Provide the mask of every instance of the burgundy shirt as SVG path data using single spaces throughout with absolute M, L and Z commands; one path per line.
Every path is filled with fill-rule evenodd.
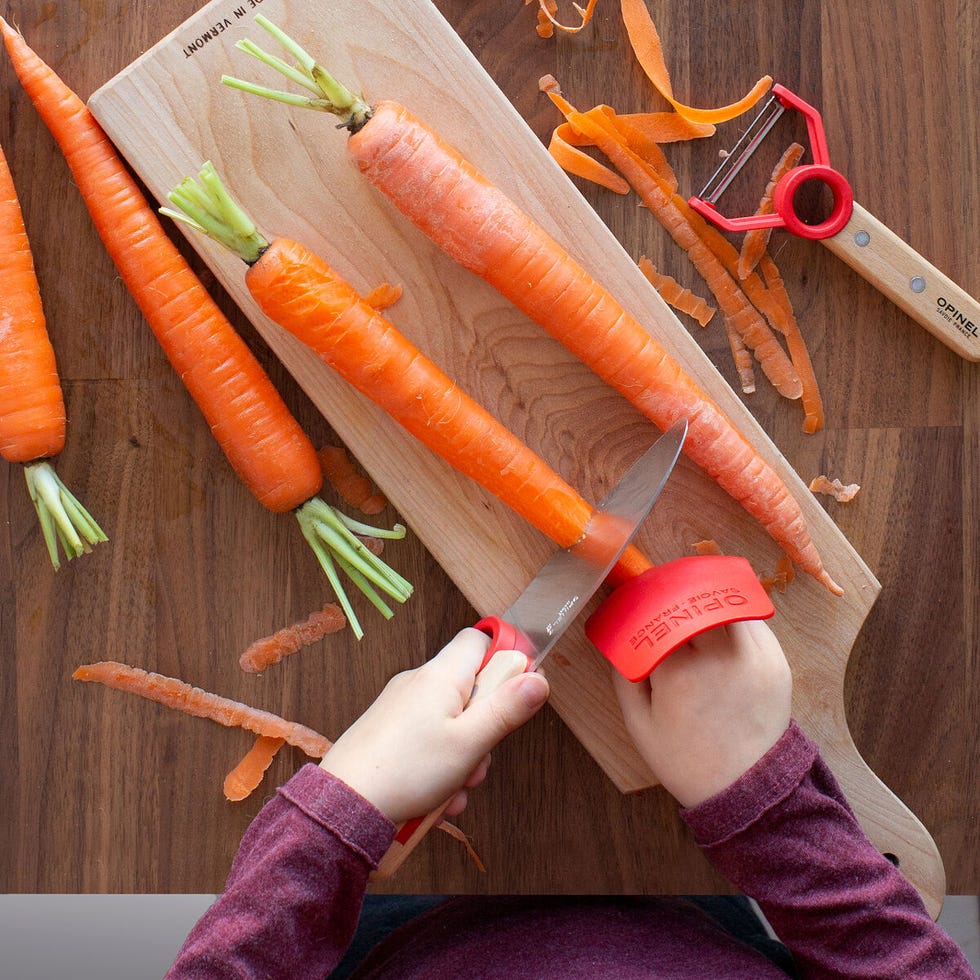
M 756 899 L 780 940 L 791 950 L 801 977 L 895 980 L 978 978 L 959 949 L 928 915 L 916 890 L 868 841 L 814 743 L 793 722 L 777 744 L 731 787 L 682 814 L 708 858 L 737 888 Z M 225 891 L 193 929 L 166 978 L 277 978 L 322 980 L 340 961 L 354 934 L 369 875 L 391 843 L 395 829 L 388 819 L 345 784 L 309 763 L 283 786 L 249 826 L 232 866 Z M 786 976 L 772 962 L 722 929 L 714 920 L 683 899 L 635 900 L 454 898 L 399 928 L 373 950 L 354 975 L 360 978 L 556 978 L 743 978 L 755 980 Z

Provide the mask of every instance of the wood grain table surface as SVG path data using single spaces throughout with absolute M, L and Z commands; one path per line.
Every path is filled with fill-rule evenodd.
M 77 664 L 108 658 L 139 664 L 299 720 L 327 717 L 334 737 L 362 711 L 393 672 L 432 654 L 475 614 L 413 533 L 388 553 L 417 589 L 390 625 L 372 619 L 360 644 L 346 630 L 259 679 L 242 676 L 236 657 L 251 641 L 305 616 L 328 598 L 294 522 L 265 512 L 236 478 L 113 269 L 59 153 L 3 58 L 0 134 L 21 198 L 66 396 L 70 434 L 57 468 L 109 531 L 111 542 L 53 573 L 18 466 L 0 467 L 4 512 L 0 528 L 0 769 L 0 887 L 6 892 L 212 892 L 220 890 L 241 835 L 267 795 L 305 760 L 299 752 L 280 752 L 260 790 L 241 804 L 224 801 L 220 783 L 251 742 L 241 733 L 70 680 Z M 801 432 L 802 412 L 763 384 L 745 403 L 804 480 L 823 473 L 863 487 L 852 503 L 823 503 L 883 587 L 851 653 L 846 686 L 847 717 L 854 740 L 869 765 L 924 823 L 941 850 L 949 894 L 980 892 L 978 730 L 980 719 L 980 369 L 951 353 L 818 244 L 776 233 L 772 246 L 805 332 L 826 405 L 827 427 L 815 436 Z M 973 295 L 980 293 L 979 9 L 973 4 L 904 0 L 687 3 L 651 0 L 679 99 L 699 106 L 729 103 L 766 72 L 822 109 L 832 162 L 850 179 L 858 201 Z M 725 891 L 729 887 L 700 856 L 663 790 L 621 795 L 553 712 L 547 709 L 497 750 L 491 776 L 459 820 L 488 868 L 481 874 L 457 842 L 433 833 L 385 890 L 406 892 L 652 893 Z M 510 2 L 439 0 L 436 4 L 543 142 L 560 120 L 537 80 L 550 72 L 579 107 L 605 102 L 624 112 L 664 108 L 631 57 L 615 0 L 600 0 L 592 24 L 579 34 L 544 40 L 534 32 L 534 8 Z M 10 0 L 3 14 L 84 99 L 198 9 L 197 0 L 158 4 L 89 0 L 69 4 Z M 690 264 L 638 201 L 579 183 L 580 190 L 632 256 L 647 255 L 685 285 L 704 291 Z M 337 444 L 338 438 L 218 287 L 214 292 L 317 445 Z M 697 191 L 739 132 L 737 122 L 721 127 L 711 143 L 668 148 L 682 186 Z M 687 323 L 721 373 L 737 387 L 724 329 Z M 752 211 L 762 186 L 741 182 L 724 204 Z M 206 283 L 214 280 L 181 238 L 174 235 Z

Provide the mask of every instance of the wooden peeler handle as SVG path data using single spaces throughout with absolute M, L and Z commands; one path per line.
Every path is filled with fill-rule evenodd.
M 829 238 L 820 239 L 826 246 L 944 344 L 969 361 L 980 361 L 980 304 L 856 202 L 851 218 L 840 232 Z

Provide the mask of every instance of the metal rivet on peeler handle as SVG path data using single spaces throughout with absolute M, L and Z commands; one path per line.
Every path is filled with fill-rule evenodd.
M 922 293 L 926 288 L 926 282 L 922 277 L 916 276 L 911 279 L 909 284 L 911 289 L 914 293 Z
M 866 247 L 870 242 L 870 234 L 866 231 L 862 230 L 855 233 L 854 240 L 855 244 L 860 247 Z

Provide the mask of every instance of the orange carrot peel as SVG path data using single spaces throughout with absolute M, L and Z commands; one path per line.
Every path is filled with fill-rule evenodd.
M 356 507 L 366 514 L 371 515 L 379 514 L 387 505 L 387 500 L 384 495 L 377 491 L 369 480 L 358 472 L 353 461 L 343 446 L 328 446 L 320 448 L 317 454 L 325 477 L 347 504 Z M 377 304 L 370 302 L 370 296 L 366 296 L 364 301 L 378 310 Z
M 284 738 L 259 735 L 250 750 L 234 768 L 229 772 L 224 781 L 223 790 L 225 797 L 231 802 L 239 802 L 245 799 L 257 788 L 266 772 L 271 765 L 277 752 L 285 743 Z
M 844 503 L 852 501 L 860 490 L 860 485 L 853 483 L 845 486 L 839 479 L 830 480 L 826 475 L 820 475 L 812 480 L 809 485 L 809 489 L 813 492 L 832 496 L 838 502 Z
M 343 629 L 347 622 L 341 609 L 333 604 L 326 604 L 321 610 L 317 610 L 303 621 L 283 628 L 268 636 L 254 642 L 239 657 L 239 664 L 242 670 L 249 673 L 259 673 L 306 646 L 318 641 L 327 635 Z
M 641 256 L 637 264 L 646 277 L 670 306 L 694 318 L 702 327 L 706 327 L 717 311 L 702 298 L 678 283 L 673 277 L 659 272 L 647 256 Z
M 203 690 L 178 679 L 113 661 L 103 661 L 78 667 L 72 675 L 74 679 L 86 682 L 97 682 L 114 689 L 137 695 L 192 716 L 207 719 L 229 727 L 240 727 L 259 735 L 281 739 L 303 751 L 312 758 L 322 758 L 333 744 L 322 735 L 300 724 L 288 721 L 275 714 Z
M 644 72 L 657 90 L 674 108 L 680 115 L 693 122 L 712 124 L 723 122 L 734 118 L 752 108 L 772 85 L 772 79 L 769 75 L 761 77 L 743 98 L 732 104 L 714 109 L 695 108 L 684 104 L 675 99 L 663 51 L 661 39 L 644 0 L 621 0 L 621 13 L 635 55 Z
M 592 17 L 597 0 L 589 0 L 585 8 L 573 1 L 572 5 L 581 18 L 579 25 L 566 25 L 559 22 L 556 17 L 558 9 L 557 0 L 525 0 L 525 6 L 537 2 L 539 7 L 537 32 L 541 37 L 548 38 L 552 36 L 555 29 L 567 33 L 577 33 L 587 26 Z

